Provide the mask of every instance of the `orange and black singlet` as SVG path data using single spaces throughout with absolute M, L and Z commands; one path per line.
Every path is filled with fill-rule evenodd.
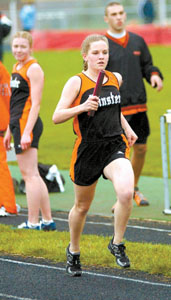
M 17 71 L 17 64 L 13 67 L 11 80 L 10 84 L 12 93 L 11 97 L 10 106 L 10 129 L 14 139 L 14 145 L 16 154 L 20 154 L 23 150 L 21 148 L 20 141 L 26 125 L 32 104 L 31 97 L 30 81 L 27 75 L 27 71 L 30 65 L 37 62 L 34 58 L 28 62 L 21 68 Z M 38 148 L 39 139 L 42 133 L 43 127 L 42 121 L 38 115 L 37 120 L 30 135 L 31 139 L 31 147 Z
M 17 120 L 21 119 L 26 121 L 28 117 L 29 111 L 30 113 L 31 104 L 30 85 L 30 81 L 28 77 L 27 76 L 27 71 L 31 64 L 38 62 L 34 59 L 28 61 L 23 67 L 18 70 L 17 71 L 17 67 L 18 63 L 15 64 L 12 71 L 11 81 L 10 84 L 12 93 L 11 97 L 10 106 L 10 123 L 12 123 Z
M 99 98 L 99 105 L 98 109 L 95 113 L 94 117 L 88 117 L 87 111 L 75 117 L 73 123 L 73 128 L 76 135 L 80 138 L 85 141 L 95 141 L 102 140 L 106 138 L 111 138 L 115 136 L 120 135 L 124 132 L 121 126 L 120 116 L 121 110 L 120 106 L 121 102 L 121 97 L 120 97 L 118 80 L 114 74 L 108 71 L 105 71 L 105 74 L 108 78 L 102 86 L 101 92 Z M 93 94 L 93 91 L 96 83 L 88 77 L 83 73 L 79 73 L 78 75 L 81 79 L 81 85 L 79 93 L 72 105 L 72 107 L 76 106 L 85 102 L 89 96 Z

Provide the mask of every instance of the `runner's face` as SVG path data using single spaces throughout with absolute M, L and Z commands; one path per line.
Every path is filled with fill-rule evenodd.
M 29 43 L 29 41 L 27 39 L 23 38 L 14 38 L 12 44 L 12 52 L 16 60 L 20 61 L 18 62 L 22 62 L 26 60 L 28 60 L 26 59 L 30 56 L 31 52 L 31 49 Z
M 88 53 L 83 56 L 85 61 L 89 62 L 88 63 L 88 69 L 101 70 L 105 69 L 108 61 L 109 55 L 108 45 L 107 45 L 105 41 L 101 40 L 102 41 L 92 42 L 90 45 L 90 47 Z
M 111 32 L 118 33 L 123 31 L 125 27 L 126 15 L 126 14 L 122 5 L 115 5 L 113 6 L 109 6 L 107 9 L 107 14 L 104 18 L 105 22 L 108 23 L 109 27 L 109 29 Z

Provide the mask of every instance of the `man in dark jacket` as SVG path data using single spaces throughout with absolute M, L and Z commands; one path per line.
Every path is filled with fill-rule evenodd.
M 11 19 L 10 21 L 7 17 L 8 16 L 5 16 L 0 10 L 0 61 L 4 60 L 3 59 L 3 40 L 10 32 L 12 25 Z
M 159 69 L 153 65 L 152 58 L 148 47 L 143 38 L 138 35 L 131 32 L 127 32 L 125 28 L 126 14 L 122 5 L 117 2 L 111 2 L 106 6 L 105 13 L 105 21 L 108 25 L 108 29 L 106 36 L 109 42 L 109 61 L 106 69 L 113 72 L 118 72 L 122 75 L 123 83 L 120 89 L 121 97 L 122 112 L 126 118 L 130 125 L 137 135 L 138 139 L 133 147 L 132 164 L 135 177 L 135 188 L 134 199 L 138 206 L 150 205 L 148 201 L 138 189 L 138 181 L 144 165 L 147 148 L 147 139 L 150 133 L 150 129 L 147 114 L 147 107 L 146 103 L 147 101 L 145 88 L 143 78 L 145 78 L 150 85 L 158 91 L 162 89 L 163 85 L 162 83 L 163 77 Z M 111 210 L 114 211 L 114 206 Z

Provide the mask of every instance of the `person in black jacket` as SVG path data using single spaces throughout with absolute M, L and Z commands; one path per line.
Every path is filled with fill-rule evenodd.
M 3 59 L 3 39 L 9 34 L 11 30 L 12 24 L 11 20 L 6 17 L 8 16 L 5 16 L 0 10 L 0 61 L 4 60 Z
M 132 163 L 135 179 L 135 186 L 134 199 L 139 207 L 140 206 L 149 205 L 149 202 L 139 190 L 138 185 L 139 178 L 144 165 L 147 148 L 147 139 L 150 133 L 150 129 L 147 114 L 147 107 L 146 103 L 147 101 L 146 92 L 143 80 L 145 78 L 150 85 L 158 91 L 162 89 L 163 85 L 162 81 L 163 77 L 159 69 L 153 65 L 152 57 L 148 48 L 148 47 L 143 38 L 136 34 L 126 31 L 125 27 L 126 15 L 123 5 L 118 2 L 111 2 L 106 6 L 105 13 L 105 21 L 108 25 L 106 36 L 109 42 L 109 61 L 106 69 L 112 72 L 118 72 L 122 75 L 123 81 L 120 91 L 122 99 L 122 112 L 130 125 L 138 137 L 136 142 L 133 147 Z M 111 210 L 114 211 L 114 205 Z

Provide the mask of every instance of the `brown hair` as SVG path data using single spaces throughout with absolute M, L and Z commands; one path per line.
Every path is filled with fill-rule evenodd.
M 100 41 L 104 41 L 107 45 L 109 49 L 109 44 L 107 39 L 104 35 L 96 34 L 90 34 L 92 35 L 88 35 L 84 40 L 81 46 L 81 54 L 84 55 L 82 54 L 87 54 L 90 48 L 91 43 Z M 88 65 L 86 61 L 83 61 L 84 72 L 85 71 L 88 69 Z
M 117 5 L 123 6 L 121 3 L 117 2 L 110 2 L 110 4 L 109 2 L 105 8 L 105 16 L 107 16 L 108 12 L 107 10 L 108 8 L 109 7 Z
M 17 32 L 13 35 L 12 40 L 12 41 L 16 38 L 23 38 L 28 40 L 30 48 L 32 48 L 33 40 L 32 41 L 32 36 L 29 32 L 25 31 L 20 31 L 18 32 Z

